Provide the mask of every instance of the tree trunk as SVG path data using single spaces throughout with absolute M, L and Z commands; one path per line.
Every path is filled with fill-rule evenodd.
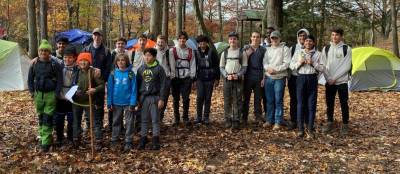
M 396 7 L 395 0 L 391 0 L 391 4 L 392 22 L 392 33 L 393 45 L 392 43 L 393 48 L 393 52 L 398 58 L 399 56 L 399 48 L 398 43 L 397 26 L 397 12 Z
M 203 14 L 204 10 L 204 0 L 199 0 L 200 2 L 199 1 L 199 6 L 201 14 L 202 19 L 204 16 L 204 12 Z M 198 29 L 197 34 L 199 35 L 203 34 L 200 26 L 199 19 L 198 22 L 198 28 L 197 26 Z
M 161 13 L 162 0 L 152 0 L 151 11 L 150 27 L 150 31 L 151 35 L 156 36 L 160 34 L 161 32 L 161 25 L 160 20 L 162 17 L 160 11 Z
M 183 19 L 182 12 L 182 8 L 183 0 L 177 0 L 176 9 L 176 36 L 177 38 L 180 32 L 181 32 L 183 27 L 182 22 L 182 17 Z
M 200 25 L 200 27 L 202 31 L 202 33 L 210 38 L 211 38 L 211 37 L 211 34 L 208 32 L 203 19 L 202 14 L 199 7 L 199 4 L 198 0 L 193 0 L 193 5 L 195 12 L 195 14 L 198 20 L 198 22 Z M 211 40 L 211 39 L 210 40 L 209 44 L 210 48 L 215 50 L 216 49 L 214 45 Z
M 283 4 L 282 0 L 268 0 L 267 3 L 267 21 L 269 22 L 268 26 L 271 26 L 278 30 L 282 29 L 283 15 Z
M 67 0 L 67 4 L 68 20 L 68 29 L 72 29 L 73 27 L 73 7 L 72 3 L 73 3 L 72 1 L 74 0 Z
M 124 15 L 123 12 L 124 8 L 123 3 L 124 0 L 120 0 L 120 5 L 119 3 L 120 10 L 119 8 L 120 14 L 120 25 L 119 23 L 120 31 L 120 37 L 124 37 L 125 31 Z
M 218 8 L 219 24 L 219 41 L 222 42 L 223 40 L 223 25 L 222 10 L 222 5 L 221 0 L 218 0 Z
M 326 0 L 321 0 L 320 12 L 322 17 L 322 21 L 320 23 L 320 28 L 318 40 L 318 45 L 317 45 L 320 50 L 323 47 L 324 43 L 325 29 L 326 13 Z
M 239 10 L 239 0 L 236 0 L 236 14 L 237 20 L 236 21 L 237 23 L 236 28 L 236 32 L 239 33 L 239 15 L 240 17 Z
M 37 33 L 36 22 L 36 13 L 35 0 L 27 0 L 27 5 L 28 23 L 29 42 L 29 56 L 32 58 L 37 57 L 38 53 Z
M 266 31 L 267 25 L 268 24 L 267 22 L 267 18 L 268 14 L 266 13 L 268 13 L 267 2 L 265 2 L 264 5 L 264 12 L 262 20 L 262 31 L 261 29 L 262 36 L 265 36 L 266 32 L 265 34 Z
M 107 42 L 107 0 L 102 0 L 101 7 L 101 28 L 103 36 L 103 42 L 106 46 Z
M 47 1 L 45 0 L 39 0 L 40 6 L 40 38 L 43 39 L 48 39 L 48 33 L 47 16 Z
M 169 5 L 168 0 L 163 0 L 163 4 L 162 11 L 163 11 L 162 16 L 162 35 L 164 35 L 167 39 L 168 37 L 168 29 L 169 13 Z
M 80 4 L 79 1 L 77 1 L 75 13 L 76 15 L 76 26 L 75 24 L 76 28 L 80 28 L 80 22 L 79 18 L 80 18 L 79 12 L 80 8 Z
M 371 35 L 370 39 L 369 44 L 373 46 L 375 43 L 375 33 L 374 28 L 375 12 L 375 0 L 372 0 L 372 4 L 373 8 L 372 9 L 371 21 L 370 25 L 371 23 Z
M 185 31 L 186 16 L 186 0 L 183 0 L 182 7 L 182 30 Z

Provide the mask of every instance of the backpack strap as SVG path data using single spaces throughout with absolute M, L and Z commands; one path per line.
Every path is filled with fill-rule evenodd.
M 239 64 L 242 65 L 243 54 L 243 50 L 244 49 L 240 48 L 239 53 L 239 57 L 237 58 L 229 58 L 227 57 L 228 53 L 228 51 L 229 47 L 225 49 L 224 54 L 225 65 L 226 65 L 227 59 L 238 59 L 239 60 Z
M 75 76 L 72 81 L 72 86 L 77 85 L 79 79 L 79 75 L 80 69 L 77 69 Z
M 166 60 L 167 65 L 170 69 L 169 55 L 169 50 L 168 48 L 165 52 Z
M 131 59 L 132 65 L 135 59 L 135 50 L 132 50 Z
M 348 56 L 347 55 L 348 46 L 346 45 L 344 45 L 342 46 L 343 52 L 344 57 Z M 331 45 L 327 45 L 325 48 L 325 55 L 327 58 L 329 50 Z
M 187 59 L 183 59 L 178 56 L 176 47 L 173 48 L 173 53 L 175 60 L 179 59 L 184 60 L 188 60 L 190 62 L 193 56 L 193 52 L 191 48 L 188 48 L 188 55 Z
M 348 46 L 347 45 L 343 45 L 342 49 L 343 47 L 343 52 L 345 58 L 347 55 Z
M 293 47 L 292 45 L 291 52 L 291 57 L 292 59 L 296 50 L 296 45 L 294 45 Z
M 325 46 L 325 53 L 326 59 L 328 57 L 328 53 L 331 45 L 329 44 Z

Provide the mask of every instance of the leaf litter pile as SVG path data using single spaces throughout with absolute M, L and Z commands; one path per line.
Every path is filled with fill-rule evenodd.
M 134 138 L 134 149 L 128 153 L 110 149 L 110 133 L 106 132 L 104 138 L 104 147 L 101 152 L 97 152 L 95 158 L 91 160 L 89 138 L 86 136 L 84 146 L 75 150 L 69 143 L 60 148 L 52 148 L 48 154 L 42 154 L 38 145 L 37 134 L 38 123 L 33 104 L 28 92 L 0 92 L 0 173 L 50 173 L 155 173 L 268 173 L 272 172 L 287 173 L 296 173 L 300 172 L 313 173 L 321 172 L 338 173 L 353 173 L 361 171 L 379 173 L 395 173 L 400 171 L 400 111 L 399 107 L 400 93 L 392 92 L 372 92 L 350 93 L 350 134 L 342 137 L 338 132 L 341 120 L 338 98 L 335 105 L 335 131 L 329 135 L 324 135 L 320 133 L 321 126 L 326 122 L 325 92 L 323 87 L 319 88 L 316 125 L 316 138 L 312 140 L 298 139 L 294 131 L 281 130 L 277 131 L 257 125 L 252 125 L 237 132 L 229 130 L 223 128 L 223 103 L 222 88 L 218 87 L 214 92 L 212 101 L 211 116 L 212 124 L 208 127 L 203 125 L 186 128 L 182 127 L 175 128 L 171 127 L 173 119 L 171 101 L 173 97 L 170 96 L 161 138 L 162 147 L 160 151 L 153 151 L 149 150 L 137 151 L 138 137 L 137 133 Z M 195 91 L 191 94 L 190 115 L 192 121 L 195 116 Z M 284 117 L 288 120 L 289 108 L 289 98 L 286 90 L 284 102 Z M 254 117 L 251 103 L 249 119 L 250 124 Z

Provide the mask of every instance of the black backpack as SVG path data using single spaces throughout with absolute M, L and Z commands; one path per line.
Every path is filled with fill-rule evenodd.
M 224 51 L 224 55 L 225 65 L 227 61 L 227 59 L 233 59 L 231 60 L 238 59 L 239 59 L 239 64 L 242 65 L 243 54 L 243 50 L 242 48 L 238 48 L 240 49 L 239 52 L 239 57 L 237 58 L 229 58 L 227 57 L 228 53 L 228 49 L 231 47 L 227 47 Z

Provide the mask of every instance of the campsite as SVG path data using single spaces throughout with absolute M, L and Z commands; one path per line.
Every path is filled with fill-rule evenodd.
M 47 0 L 0 0 L 0 118 L 0 173 L 237 173 L 398 173 L 400 169 L 400 67 L 399 46 L 400 0 L 320 0 L 306 1 L 284 0 L 240 1 L 218 0 L 145 0 L 141 1 Z M 249 103 L 244 105 L 248 93 Z

